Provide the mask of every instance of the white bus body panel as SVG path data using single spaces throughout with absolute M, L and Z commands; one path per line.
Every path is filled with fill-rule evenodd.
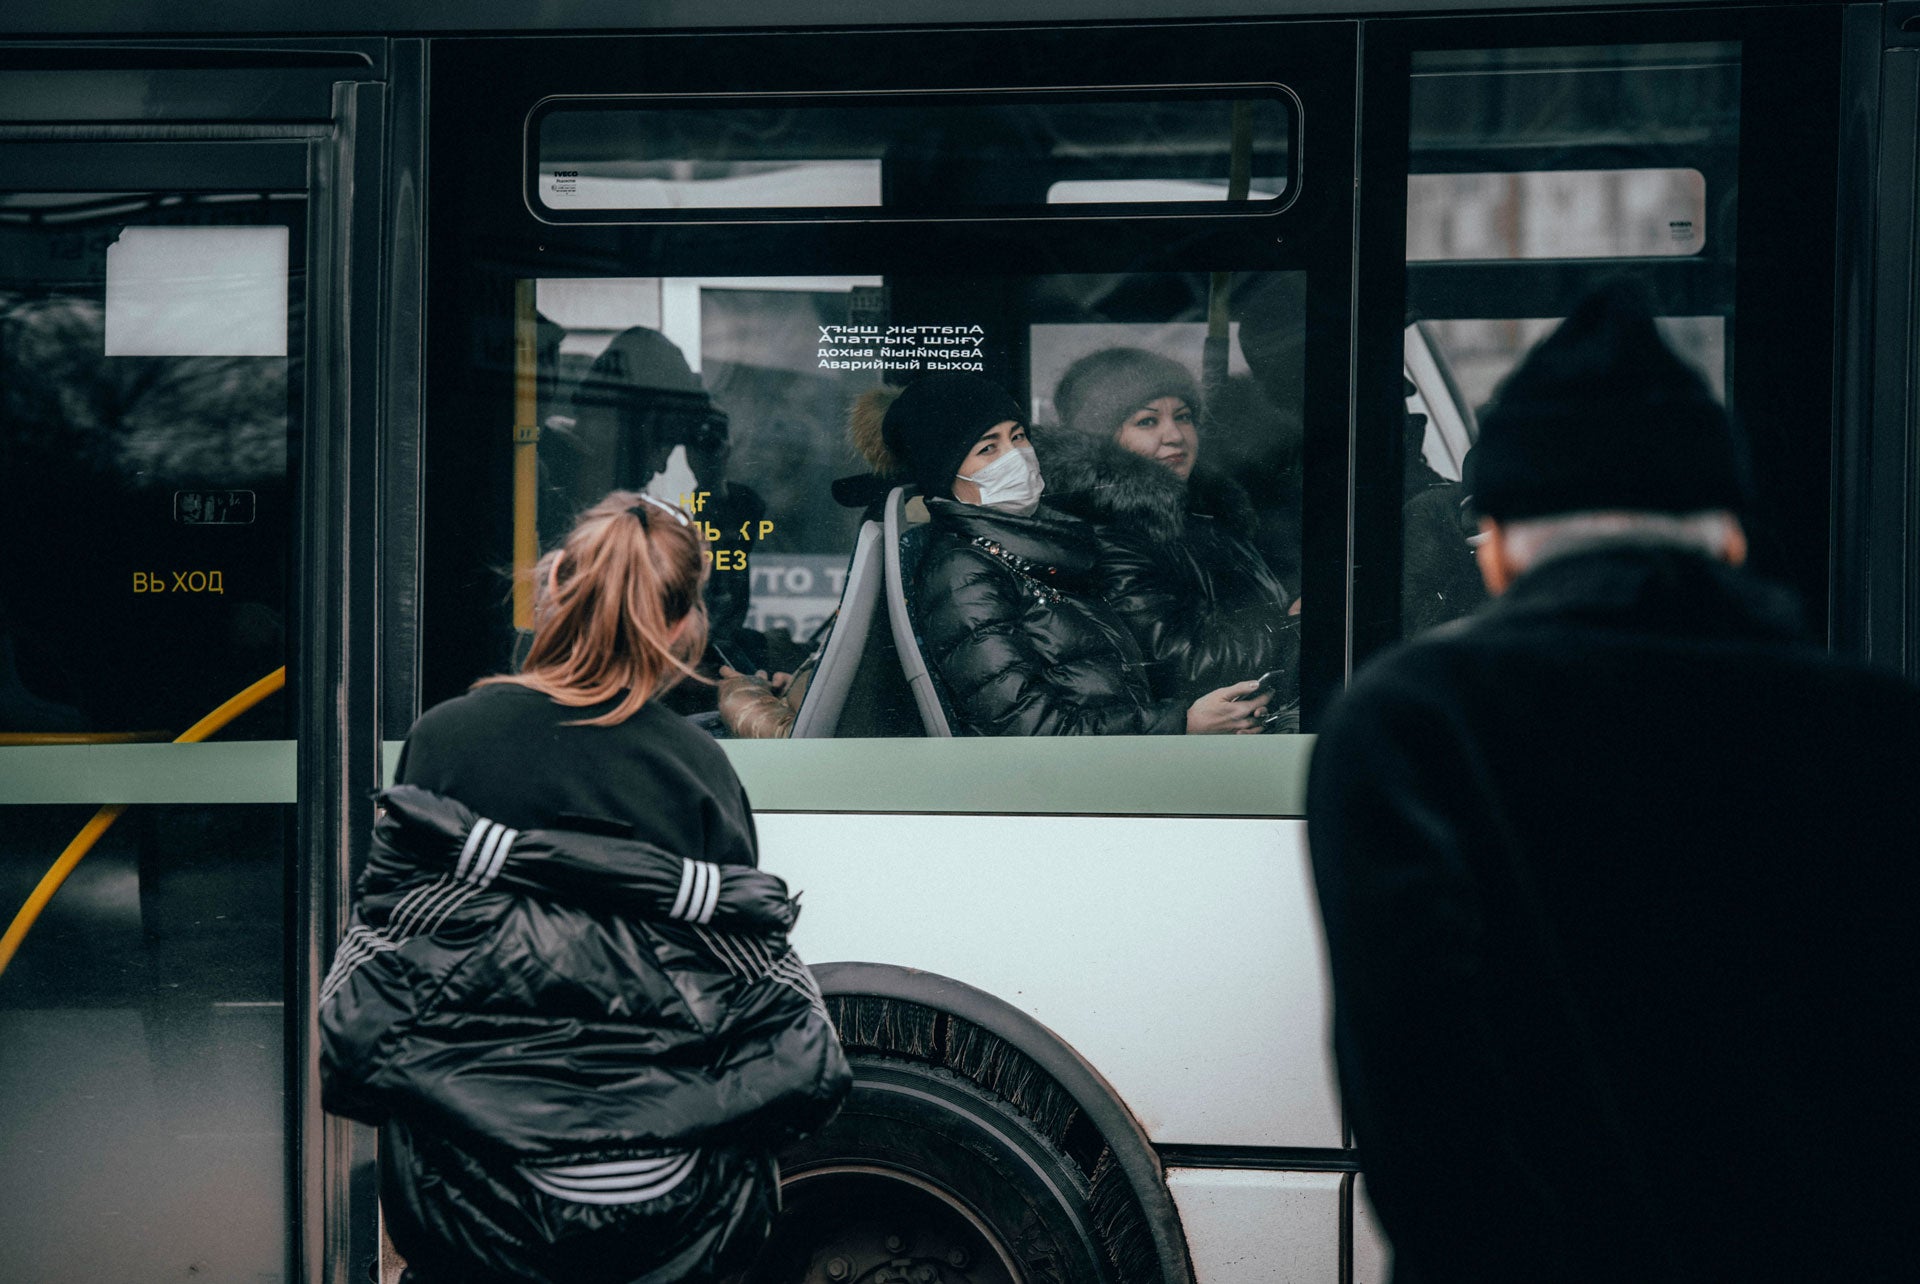
M 1174 1168 L 1167 1170 L 1167 1180 L 1188 1242 L 1196 1284 L 1327 1284 L 1340 1279 L 1342 1173 Z
M 1300 820 L 759 813 L 762 864 L 806 896 L 794 943 L 809 964 L 855 961 L 902 965 L 962 981 L 1025 1011 L 1059 1035 L 1107 1079 L 1157 1144 L 1334 1147 L 1343 1143 L 1328 1044 L 1325 964 Z

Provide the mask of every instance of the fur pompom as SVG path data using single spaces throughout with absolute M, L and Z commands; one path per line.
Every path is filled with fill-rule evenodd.
M 898 472 L 898 462 L 886 445 L 883 433 L 883 424 L 887 411 L 902 390 L 889 386 L 880 386 L 860 395 L 852 404 L 849 415 L 848 428 L 850 442 L 877 475 L 892 476 Z

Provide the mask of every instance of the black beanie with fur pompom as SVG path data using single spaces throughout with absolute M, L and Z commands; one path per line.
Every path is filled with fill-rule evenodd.
M 895 469 L 914 482 L 925 497 L 951 497 L 953 481 L 968 452 L 984 433 L 1003 422 L 1025 423 L 1026 416 L 1008 393 L 983 376 L 961 372 L 929 374 L 907 385 L 886 407 L 880 433 Z
M 1539 343 L 1501 385 L 1490 408 L 1481 414 L 1479 439 L 1467 458 L 1467 483 L 1476 511 L 1499 522 L 1577 512 L 1619 510 L 1682 514 L 1710 510 L 1743 511 L 1752 499 L 1745 443 L 1700 374 L 1675 354 L 1660 337 L 1643 291 L 1631 282 L 1617 280 L 1589 295 L 1557 330 Z

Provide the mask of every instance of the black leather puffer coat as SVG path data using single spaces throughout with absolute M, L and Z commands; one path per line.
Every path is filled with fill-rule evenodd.
M 914 613 L 929 663 L 941 681 L 964 733 L 987 735 L 1178 734 L 1185 732 L 1186 701 L 1154 701 L 1137 643 L 1103 600 L 1091 578 L 1097 552 L 1091 528 L 1077 519 L 1043 509 L 1026 519 L 943 498 L 927 502 L 933 528 L 915 578 Z
M 778 1202 L 774 1152 L 828 1120 L 850 1087 L 850 1075 L 813 979 L 785 941 L 798 910 L 780 879 L 754 868 L 683 859 L 640 841 L 565 830 L 513 831 L 441 795 L 403 784 L 387 792 L 349 928 L 320 994 L 323 1103 L 328 1110 L 383 1127 L 382 1204 L 395 1245 L 427 1280 L 556 1284 L 661 1284 L 711 1279 L 746 1265 L 765 1237 Z
M 1276 690 L 1277 705 L 1296 699 L 1299 646 L 1298 617 L 1288 616 L 1289 594 L 1247 537 L 1254 519 L 1245 494 L 1230 479 L 1199 469 L 1185 482 L 1161 464 L 1128 451 L 1113 442 L 1060 428 L 1034 435 L 1050 503 L 1091 523 L 1097 538 L 1099 592 L 1129 628 L 1145 656 L 1154 696 L 1189 701 L 1210 691 L 1277 670 L 1284 675 Z

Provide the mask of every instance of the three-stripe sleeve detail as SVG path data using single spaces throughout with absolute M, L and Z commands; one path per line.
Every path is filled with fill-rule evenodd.
M 782 947 L 777 952 L 765 939 L 740 933 L 709 930 L 695 926 L 695 933 L 728 972 L 748 980 L 774 982 L 799 992 L 823 1018 L 828 1015 L 822 994 L 810 971 L 791 947 Z
M 668 912 L 669 917 L 696 924 L 710 923 L 717 908 L 722 884 L 722 872 L 717 865 L 706 861 L 684 860 L 681 879 L 676 897 Z
M 396 949 L 414 937 L 431 936 L 449 917 L 497 876 L 520 832 L 481 817 L 470 828 L 453 871 L 411 889 L 391 910 L 382 929 L 359 925 L 349 929 L 321 986 L 320 1001 L 329 1000 L 361 964 L 378 953 Z
M 455 877 L 480 886 L 490 883 L 504 865 L 510 849 L 520 832 L 485 818 L 478 818 L 469 833 L 454 871 Z
M 631 1204 L 656 1199 L 678 1187 L 692 1172 L 699 1155 L 695 1150 L 655 1158 L 564 1166 L 520 1165 L 520 1172 L 535 1188 L 553 1197 L 571 1202 L 601 1205 Z

